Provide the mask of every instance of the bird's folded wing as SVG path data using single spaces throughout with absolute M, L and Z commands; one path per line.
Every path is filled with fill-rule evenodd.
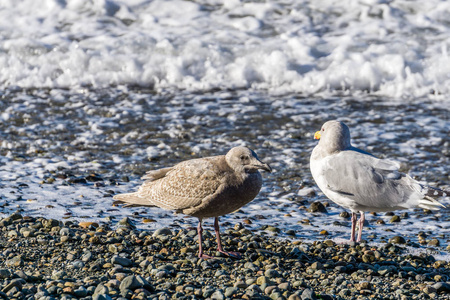
M 200 205 L 204 198 L 214 194 L 221 185 L 226 174 L 214 163 L 214 160 L 206 159 L 195 159 L 182 162 L 176 165 L 166 172 L 165 176 L 157 180 L 152 179 L 147 181 L 142 185 L 137 193 L 141 197 L 147 199 L 153 204 L 162 208 L 178 210 L 194 207 Z
M 410 207 L 410 200 L 418 201 L 422 196 L 419 192 L 417 187 L 418 183 L 405 174 L 399 172 L 397 163 L 386 160 L 379 159 L 359 152 L 351 151 L 342 151 L 329 157 L 323 165 L 321 175 L 324 179 L 329 189 L 350 199 L 361 206 L 376 208 Z

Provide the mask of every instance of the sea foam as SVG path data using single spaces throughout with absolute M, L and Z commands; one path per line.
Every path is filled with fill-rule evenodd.
M 450 94 L 450 63 L 448 53 L 450 41 L 450 28 L 447 24 L 450 10 L 450 3 L 436 0 L 426 2 L 408 1 L 333 1 L 329 0 L 268 2 L 214 1 L 153 1 L 135 0 L 126 2 L 107 0 L 81 1 L 25 0 L 21 1 L 4 1 L 0 16 L 0 68 L 0 85 L 4 88 L 18 87 L 29 88 L 77 88 L 85 86 L 100 88 L 119 85 L 135 85 L 160 90 L 167 89 L 198 90 L 251 88 L 268 90 L 277 93 L 295 92 L 307 95 L 326 95 L 344 92 L 364 92 L 396 98 L 422 97 L 444 99 Z

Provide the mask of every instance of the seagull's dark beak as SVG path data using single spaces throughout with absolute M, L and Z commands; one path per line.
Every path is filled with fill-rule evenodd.
M 260 162 L 261 163 L 254 166 L 257 167 L 259 169 L 261 169 L 266 171 L 270 173 L 271 171 L 272 173 L 272 169 L 268 164 Z
M 264 170 L 268 172 L 272 172 L 272 168 L 267 164 L 263 162 L 254 154 L 252 158 L 251 156 L 250 162 L 244 166 L 244 169 L 249 173 L 257 172 L 259 170 Z
M 260 161 L 256 158 L 251 164 L 248 164 L 244 166 L 244 169 L 249 173 L 257 172 L 259 170 L 264 170 L 268 172 L 272 172 L 272 168 L 267 164 Z

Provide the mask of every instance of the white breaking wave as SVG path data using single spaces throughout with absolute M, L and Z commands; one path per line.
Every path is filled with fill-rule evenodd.
M 85 86 L 100 88 L 117 85 L 138 85 L 158 90 L 170 88 L 191 90 L 230 89 L 265 89 L 276 93 L 295 92 L 307 95 L 319 95 L 344 91 L 350 93 L 363 91 L 380 96 L 399 98 L 421 97 L 444 99 L 450 95 L 450 59 L 448 53 L 450 42 L 450 2 L 436 0 L 422 1 L 355 0 L 273 1 L 160 1 L 60 0 L 24 1 L 2 0 L 0 4 L 0 85 L 4 88 L 16 87 L 33 88 L 74 88 Z

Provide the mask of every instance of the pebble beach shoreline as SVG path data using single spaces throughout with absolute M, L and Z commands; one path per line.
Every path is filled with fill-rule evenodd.
M 215 238 L 212 231 L 205 229 L 204 236 L 206 253 L 217 257 L 208 261 L 197 258 L 197 234 L 195 228 L 181 229 L 160 228 L 156 230 L 137 230 L 128 218 L 121 219 L 114 227 L 93 222 L 79 222 L 29 217 L 16 212 L 0 220 L 0 297 L 7 299 L 219 299 L 432 299 L 450 299 L 450 263 L 438 260 L 428 250 L 414 256 L 404 245 L 387 242 L 378 246 L 368 243 L 336 243 L 331 240 L 318 241 L 311 243 L 271 237 L 256 230 L 249 230 L 242 224 L 222 228 L 223 242 L 227 250 L 238 251 L 243 255 L 241 259 L 222 257 L 216 250 Z

